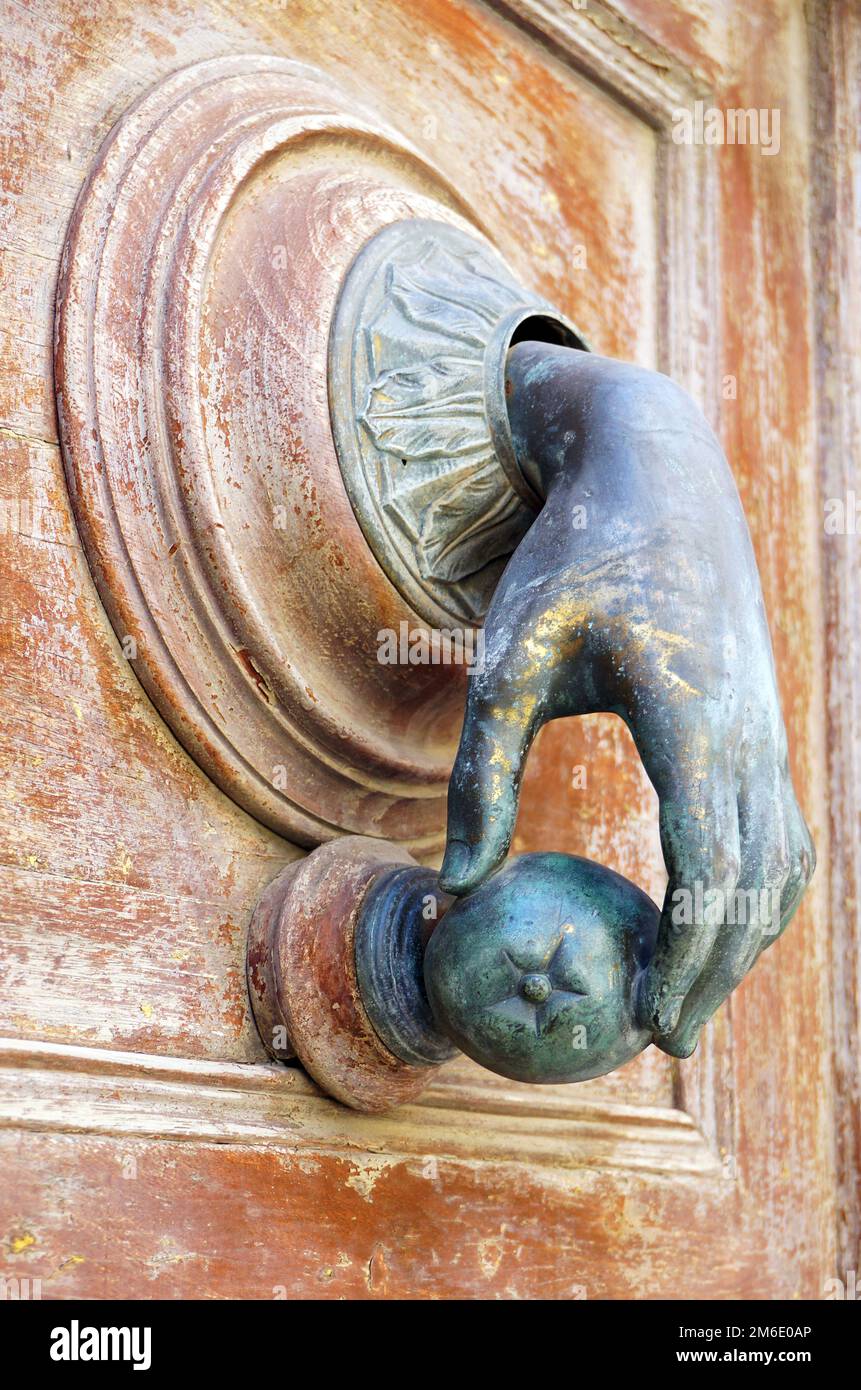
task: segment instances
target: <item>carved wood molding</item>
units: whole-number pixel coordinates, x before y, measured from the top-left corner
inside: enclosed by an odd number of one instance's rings
[[[665,126],[673,108],[697,97],[706,97],[709,91],[702,78],[686,68],[679,58],[657,44],[606,0],[592,0],[579,5],[568,0],[486,0],[493,8],[507,15],[542,42],[555,49],[567,60],[658,129]]]
[[[526,1095],[457,1084],[428,1088],[421,1099],[385,1116],[360,1115],[326,1098],[298,1068],[208,1062],[7,1039],[0,1041],[0,1128],[29,1131],[288,1148],[292,1151],[368,1152],[378,1149],[390,1154],[528,1163],[554,1169],[594,1168],[693,1178],[715,1190],[731,1186],[720,1164],[689,1116],[678,1110],[584,1101],[533,1091]]]
[[[447,780],[462,713],[466,673],[458,665],[410,667],[379,662],[378,633],[419,619],[381,570],[356,520],[342,480],[331,432],[327,393],[328,338],[338,285],[358,251],[381,227],[410,216],[467,226],[457,195],[408,143],[343,97],[325,74],[279,58],[253,56],[210,59],[170,75],[126,113],[108,137],[80,197],[66,241],[58,293],[55,370],[62,445],[75,511],[98,587],[122,645],[163,718],[212,779],[253,815],[296,843],[315,844],[345,831],[379,835],[430,853],[441,841]]]
[[[603,0],[592,0],[580,10],[564,0],[489,0],[490,4],[629,109],[657,133],[659,280],[657,366],[689,389],[713,425],[717,422],[719,393],[720,313],[717,222],[719,197],[716,167],[706,147],[674,144],[671,135],[674,113],[700,99],[709,106],[714,95],[702,75],[688,71],[678,58],[662,49]]]

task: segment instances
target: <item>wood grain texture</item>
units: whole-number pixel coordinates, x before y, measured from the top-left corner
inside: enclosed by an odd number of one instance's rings
[[[686,1228],[683,1296],[721,1296],[729,1287],[743,1295],[764,1297],[787,1284],[779,1269],[764,1268],[753,1231],[743,1230],[729,1253],[723,1234],[743,1221],[731,1189],[717,1219],[690,1225],[707,1207],[702,1185],[585,1172],[573,1183],[516,1160],[458,1162],[432,1155],[406,1162],[366,1150],[348,1158],[319,1151],[313,1155],[200,1143],[18,1134],[0,1137],[3,1165],[14,1175],[2,1228],[6,1276],[42,1278],[42,1297],[201,1298],[544,1299],[667,1297],[679,1293],[679,1229]]]
[[[811,104],[813,119],[812,213],[815,334],[821,349],[816,353],[817,439],[823,527],[831,505],[836,500],[850,517],[861,492],[861,345],[857,328],[861,314],[861,176],[857,155],[861,133],[861,15],[853,4],[820,4],[811,8]],[[850,532],[824,536],[826,612],[829,805],[831,848],[830,915],[833,934],[831,969],[835,1015],[834,1066],[837,1091],[838,1233],[838,1269],[841,1277],[857,1266],[861,1243],[861,831],[861,749],[857,735],[861,722],[861,669],[858,636],[861,626],[861,567],[859,563],[859,517]]]
[[[276,6],[265,0],[142,0],[95,8],[78,0],[9,1],[3,15],[0,241],[0,495],[14,519],[0,534],[0,804],[10,807],[0,842],[0,1031],[49,1048],[9,1065],[0,1226],[1,1272],[42,1274],[47,1293],[272,1297],[276,1285],[293,1296],[660,1297],[677,1290],[680,1264],[689,1297],[821,1296],[824,1279],[857,1263],[857,1001],[849,977],[857,968],[855,731],[840,667],[853,644],[858,560],[846,546],[821,579],[823,481],[839,493],[855,428],[850,371],[833,415],[835,357],[818,357],[823,335],[849,331],[845,232],[821,239],[830,198],[852,206],[851,158],[823,170],[814,120],[850,144],[858,25],[847,2],[808,36],[801,4],[631,0],[574,11],[561,0],[434,0]],[[800,918],[718,1016],[696,1058],[677,1067],[651,1053],[605,1082],[532,1096],[466,1066],[447,1069],[428,1101],[384,1120],[353,1116],[345,1153],[342,1114],[291,1070],[273,1082],[249,1016],[242,971],[246,921],[259,892],[298,851],[241,811],[209,782],[164,727],[129,668],[98,599],[72,520],[58,449],[51,368],[51,322],[60,251],[74,201],[102,138],[129,104],[168,72],[202,58],[252,49],[326,66],[341,86],[398,128],[459,187],[521,279],[568,312],[601,351],[672,369],[704,403],[736,473],[760,562],[797,783],[821,863]],[[618,721],[602,719],[547,727],[530,759],[516,848],[589,853],[657,893],[662,883],[652,796]],[[671,109],[701,96],[719,105],[781,108],[781,155],[768,159],[756,147],[683,148],[668,140]],[[153,1082],[151,1070],[180,1056],[219,1072],[214,1089],[200,1074]],[[75,1048],[147,1055],[143,1081],[112,1060],[61,1059]],[[667,1166],[637,1168],[647,1117],[653,1112]],[[808,105],[813,51],[842,60]],[[278,1089],[271,1107],[232,1067]],[[172,1086],[189,1098],[184,1120],[170,1104]],[[702,1172],[671,1171],[696,1151]],[[811,238],[837,259],[812,263]],[[138,1179],[122,1177],[125,1156],[136,1159]]]

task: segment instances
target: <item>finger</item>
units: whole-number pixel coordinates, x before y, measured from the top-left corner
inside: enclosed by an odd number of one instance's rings
[[[739,870],[739,838],[735,782],[728,759],[708,780],[700,777],[661,801],[661,839],[669,877],[656,948],[643,983],[640,1010],[644,1022],[658,1038],[672,1032],[677,1023],[686,997],[704,969],[724,917],[724,904],[735,888]]]
[[[515,823],[523,764],[538,726],[536,698],[493,687],[474,676],[458,751],[449,785],[447,843],[439,880],[443,890],[460,896],[474,889],[506,857]]]
[[[677,1057],[688,1057],[695,1049],[703,1026],[751,969],[763,947],[779,932],[783,895],[790,867],[781,776],[775,759],[761,760],[753,773],[743,778],[739,793],[739,828],[741,855],[739,882],[727,906],[725,921],[715,940],[711,954],[684,1007],[675,1030],[660,1042],[661,1049]]]
[[[789,872],[782,891],[779,929],[771,935],[765,934],[760,945],[760,953],[776,940],[787,928],[797,909],[815,870],[816,854],[811,835],[797,802],[788,769],[784,766],[783,777],[783,799],[789,860]]]

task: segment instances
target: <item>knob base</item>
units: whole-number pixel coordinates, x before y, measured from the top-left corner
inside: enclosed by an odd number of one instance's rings
[[[435,1072],[432,1065],[412,1065],[390,1051],[375,1028],[365,1007],[356,974],[355,932],[366,895],[379,877],[405,868],[422,873],[408,852],[389,842],[358,836],[341,838],[288,865],[261,895],[251,920],[247,956],[248,987],[258,1031],[269,1054],[279,1060],[296,1059],[326,1093],[354,1109],[366,1112],[383,1112],[415,1098]]]
[[[412,1065],[435,1066],[456,1056],[459,1049],[441,1032],[433,1017],[425,986],[423,967],[424,951],[435,925],[453,900],[439,889],[437,872],[422,867],[394,869],[376,879],[369,889],[357,922],[355,937],[356,973],[362,1001],[380,1038],[393,1054]]]

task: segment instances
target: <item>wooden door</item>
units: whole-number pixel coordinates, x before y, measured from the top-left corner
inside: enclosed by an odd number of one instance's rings
[[[850,499],[859,441],[857,162],[861,28],[852,0],[714,0],[707,5],[647,0],[332,0],[127,0],[95,9],[76,0],[3,4],[0,470],[2,584],[0,969],[0,1275],[41,1281],[43,1297],[607,1298],[824,1297],[827,1280],[858,1267],[858,1059],[857,540],[824,528],[827,499]],[[420,1100],[382,1117],[358,1116],[323,1095],[297,1067],[268,1064],[249,1010],[243,967],[248,918],[262,888],[300,851],[220,791],[164,724],[136,678],[100,600],[69,505],[54,400],[52,333],[60,257],[74,203],[105,135],[133,102],[171,72],[202,59],[252,52],[308,62],[409,139],[475,209],[519,279],[567,312],[599,350],[669,372],[693,393],[720,434],[742,494],[760,564],[799,795],[819,850],[819,870],[797,921],[716,1017],[693,1059],[677,1063],[653,1049],[610,1077],[570,1087],[528,1088],[453,1062]],[[659,897],[663,883],[655,799],[620,721],[598,716],[547,726],[531,755],[515,848],[572,850],[610,864]],[[707,144],[697,120],[711,109],[779,113],[779,142]],[[677,139],[690,112],[692,142]]]

